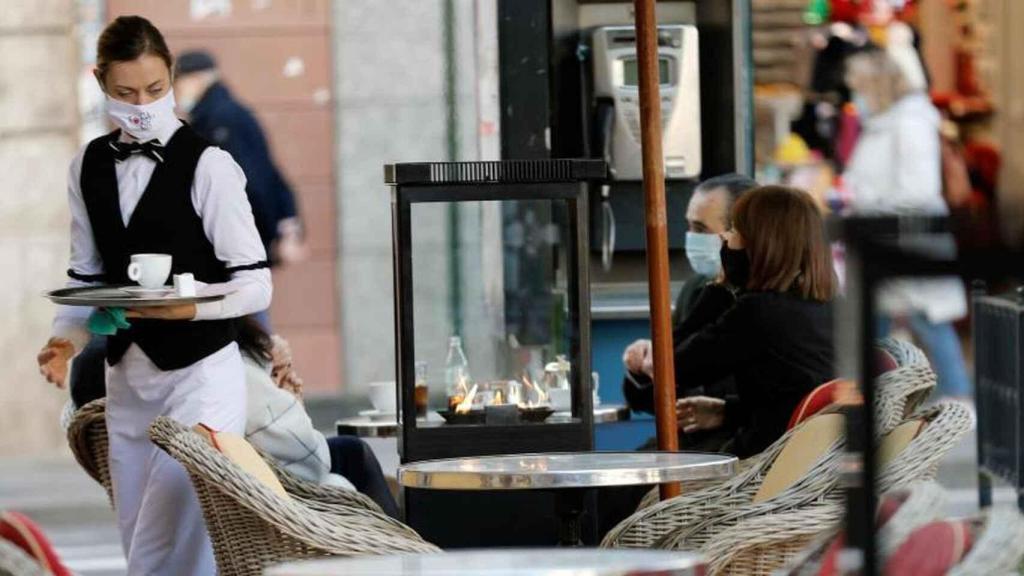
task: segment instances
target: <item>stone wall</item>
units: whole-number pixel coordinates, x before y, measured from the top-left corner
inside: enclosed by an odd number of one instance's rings
[[[446,160],[443,28],[441,0],[390,0],[386,2],[362,1],[334,3],[334,29],[337,108],[337,153],[339,240],[340,253],[339,284],[341,293],[346,395],[364,395],[367,382],[394,379],[394,358],[390,195],[383,181],[383,165],[389,162]],[[471,159],[477,156],[473,0],[455,0],[461,159]],[[431,274],[431,282],[417,282],[417,293],[422,287],[439,306],[447,305],[447,264],[443,213],[427,210],[432,225],[419,221],[417,228],[427,233],[421,247],[432,246],[433,263],[422,268]],[[417,357],[441,358],[431,364],[432,371],[442,369],[448,329],[439,325],[434,327],[429,351],[418,350]],[[435,320],[441,325],[449,316],[441,310]]]
[[[76,87],[78,79],[78,59],[74,37],[74,4],[73,0],[6,1],[0,13],[0,271],[0,342],[4,368],[0,374],[0,457],[35,455],[64,449],[64,437],[58,426],[58,413],[67,396],[44,382],[38,374],[34,357],[48,336],[54,307],[39,295],[45,290],[63,283],[68,254],[66,183],[67,166],[77,147]]]

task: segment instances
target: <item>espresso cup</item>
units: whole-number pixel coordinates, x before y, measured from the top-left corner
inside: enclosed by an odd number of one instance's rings
[[[388,414],[397,412],[396,401],[396,385],[395,381],[384,381],[382,382],[374,382],[369,384],[369,396],[372,406],[381,413]]]
[[[170,275],[172,264],[172,256],[163,254],[135,254],[130,256],[130,263],[127,269],[128,277],[143,287],[149,289],[157,289],[165,286]]]

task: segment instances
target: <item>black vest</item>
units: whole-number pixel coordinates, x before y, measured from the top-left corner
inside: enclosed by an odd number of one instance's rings
[[[118,138],[120,131],[93,140],[85,150],[81,174],[81,190],[108,284],[133,284],[126,275],[132,253],[161,253],[172,255],[172,274],[191,272],[197,280],[208,283],[226,282],[230,276],[225,264],[218,259],[192,203],[191,192],[194,174],[200,157],[209,144],[186,125],[178,129],[165,147],[164,161],[158,164],[127,226],[123,224],[114,159],[110,142]],[[229,320],[205,321],[133,320],[131,329],[120,331],[108,341],[107,359],[111,366],[117,364],[131,344],[135,342],[160,370],[173,370],[187,367],[219,350],[236,339],[235,323]]]

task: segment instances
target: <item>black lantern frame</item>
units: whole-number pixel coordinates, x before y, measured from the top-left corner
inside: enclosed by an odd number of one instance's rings
[[[606,177],[606,164],[602,161],[561,159],[557,160],[531,160],[390,164],[385,166],[385,182],[390,186],[392,207],[397,397],[400,422],[399,451],[402,463],[439,458],[514,453],[593,450],[593,406],[590,381],[591,361],[587,196],[584,182]],[[568,318],[567,326],[572,418],[570,422],[466,425],[425,425],[416,421],[415,396],[414,305],[411,214],[413,204],[539,200],[565,201],[568,236],[565,241]]]

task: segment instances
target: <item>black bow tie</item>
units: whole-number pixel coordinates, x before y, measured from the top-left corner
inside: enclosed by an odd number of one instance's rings
[[[157,140],[151,140],[143,143],[135,142],[121,142],[111,140],[109,146],[113,149],[115,161],[120,162],[134,155],[142,154],[158,162],[164,162],[164,146],[160,144]]]

